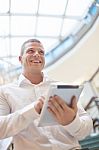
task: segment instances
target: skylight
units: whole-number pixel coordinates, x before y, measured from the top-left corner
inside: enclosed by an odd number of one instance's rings
[[[0,59],[3,61],[7,60],[8,63],[12,63],[15,67],[19,65],[18,61],[17,61],[21,46],[24,41],[31,38],[36,38],[40,40],[43,44],[45,48],[46,53],[47,53],[67,37],[73,32],[75,28],[77,28],[79,24],[83,19],[86,15],[91,5],[94,1],[95,0],[57,0],[59,1],[55,0],[54,1],[50,0],[0,0]]]

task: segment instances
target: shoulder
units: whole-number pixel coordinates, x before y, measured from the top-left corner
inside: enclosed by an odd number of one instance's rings
[[[18,82],[16,82],[18,81],[6,84],[0,86],[0,92],[2,91],[6,91],[5,90],[13,87],[18,86]]]
[[[52,84],[59,85],[68,85],[64,82],[60,81],[50,78],[49,78],[46,80]]]

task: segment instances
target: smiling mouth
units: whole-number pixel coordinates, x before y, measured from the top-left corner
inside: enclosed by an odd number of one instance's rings
[[[41,61],[39,60],[34,60],[36,61],[32,60],[30,62],[37,64],[41,64]]]

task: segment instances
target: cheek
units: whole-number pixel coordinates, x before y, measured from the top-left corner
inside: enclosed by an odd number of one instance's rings
[[[44,66],[45,64],[45,59],[44,61]]]
[[[45,58],[42,58],[43,63],[45,64]]]
[[[25,57],[23,57],[21,61],[21,64],[25,65],[28,61],[26,60],[29,60]]]

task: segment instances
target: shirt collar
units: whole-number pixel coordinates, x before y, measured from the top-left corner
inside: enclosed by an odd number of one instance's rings
[[[29,84],[27,85],[32,84],[33,85],[30,80],[29,80],[22,74],[19,76],[18,83],[19,86]],[[43,73],[43,81],[38,84],[39,85],[48,81],[49,81],[49,80],[48,76]],[[35,84],[34,83],[34,85],[35,85]]]

